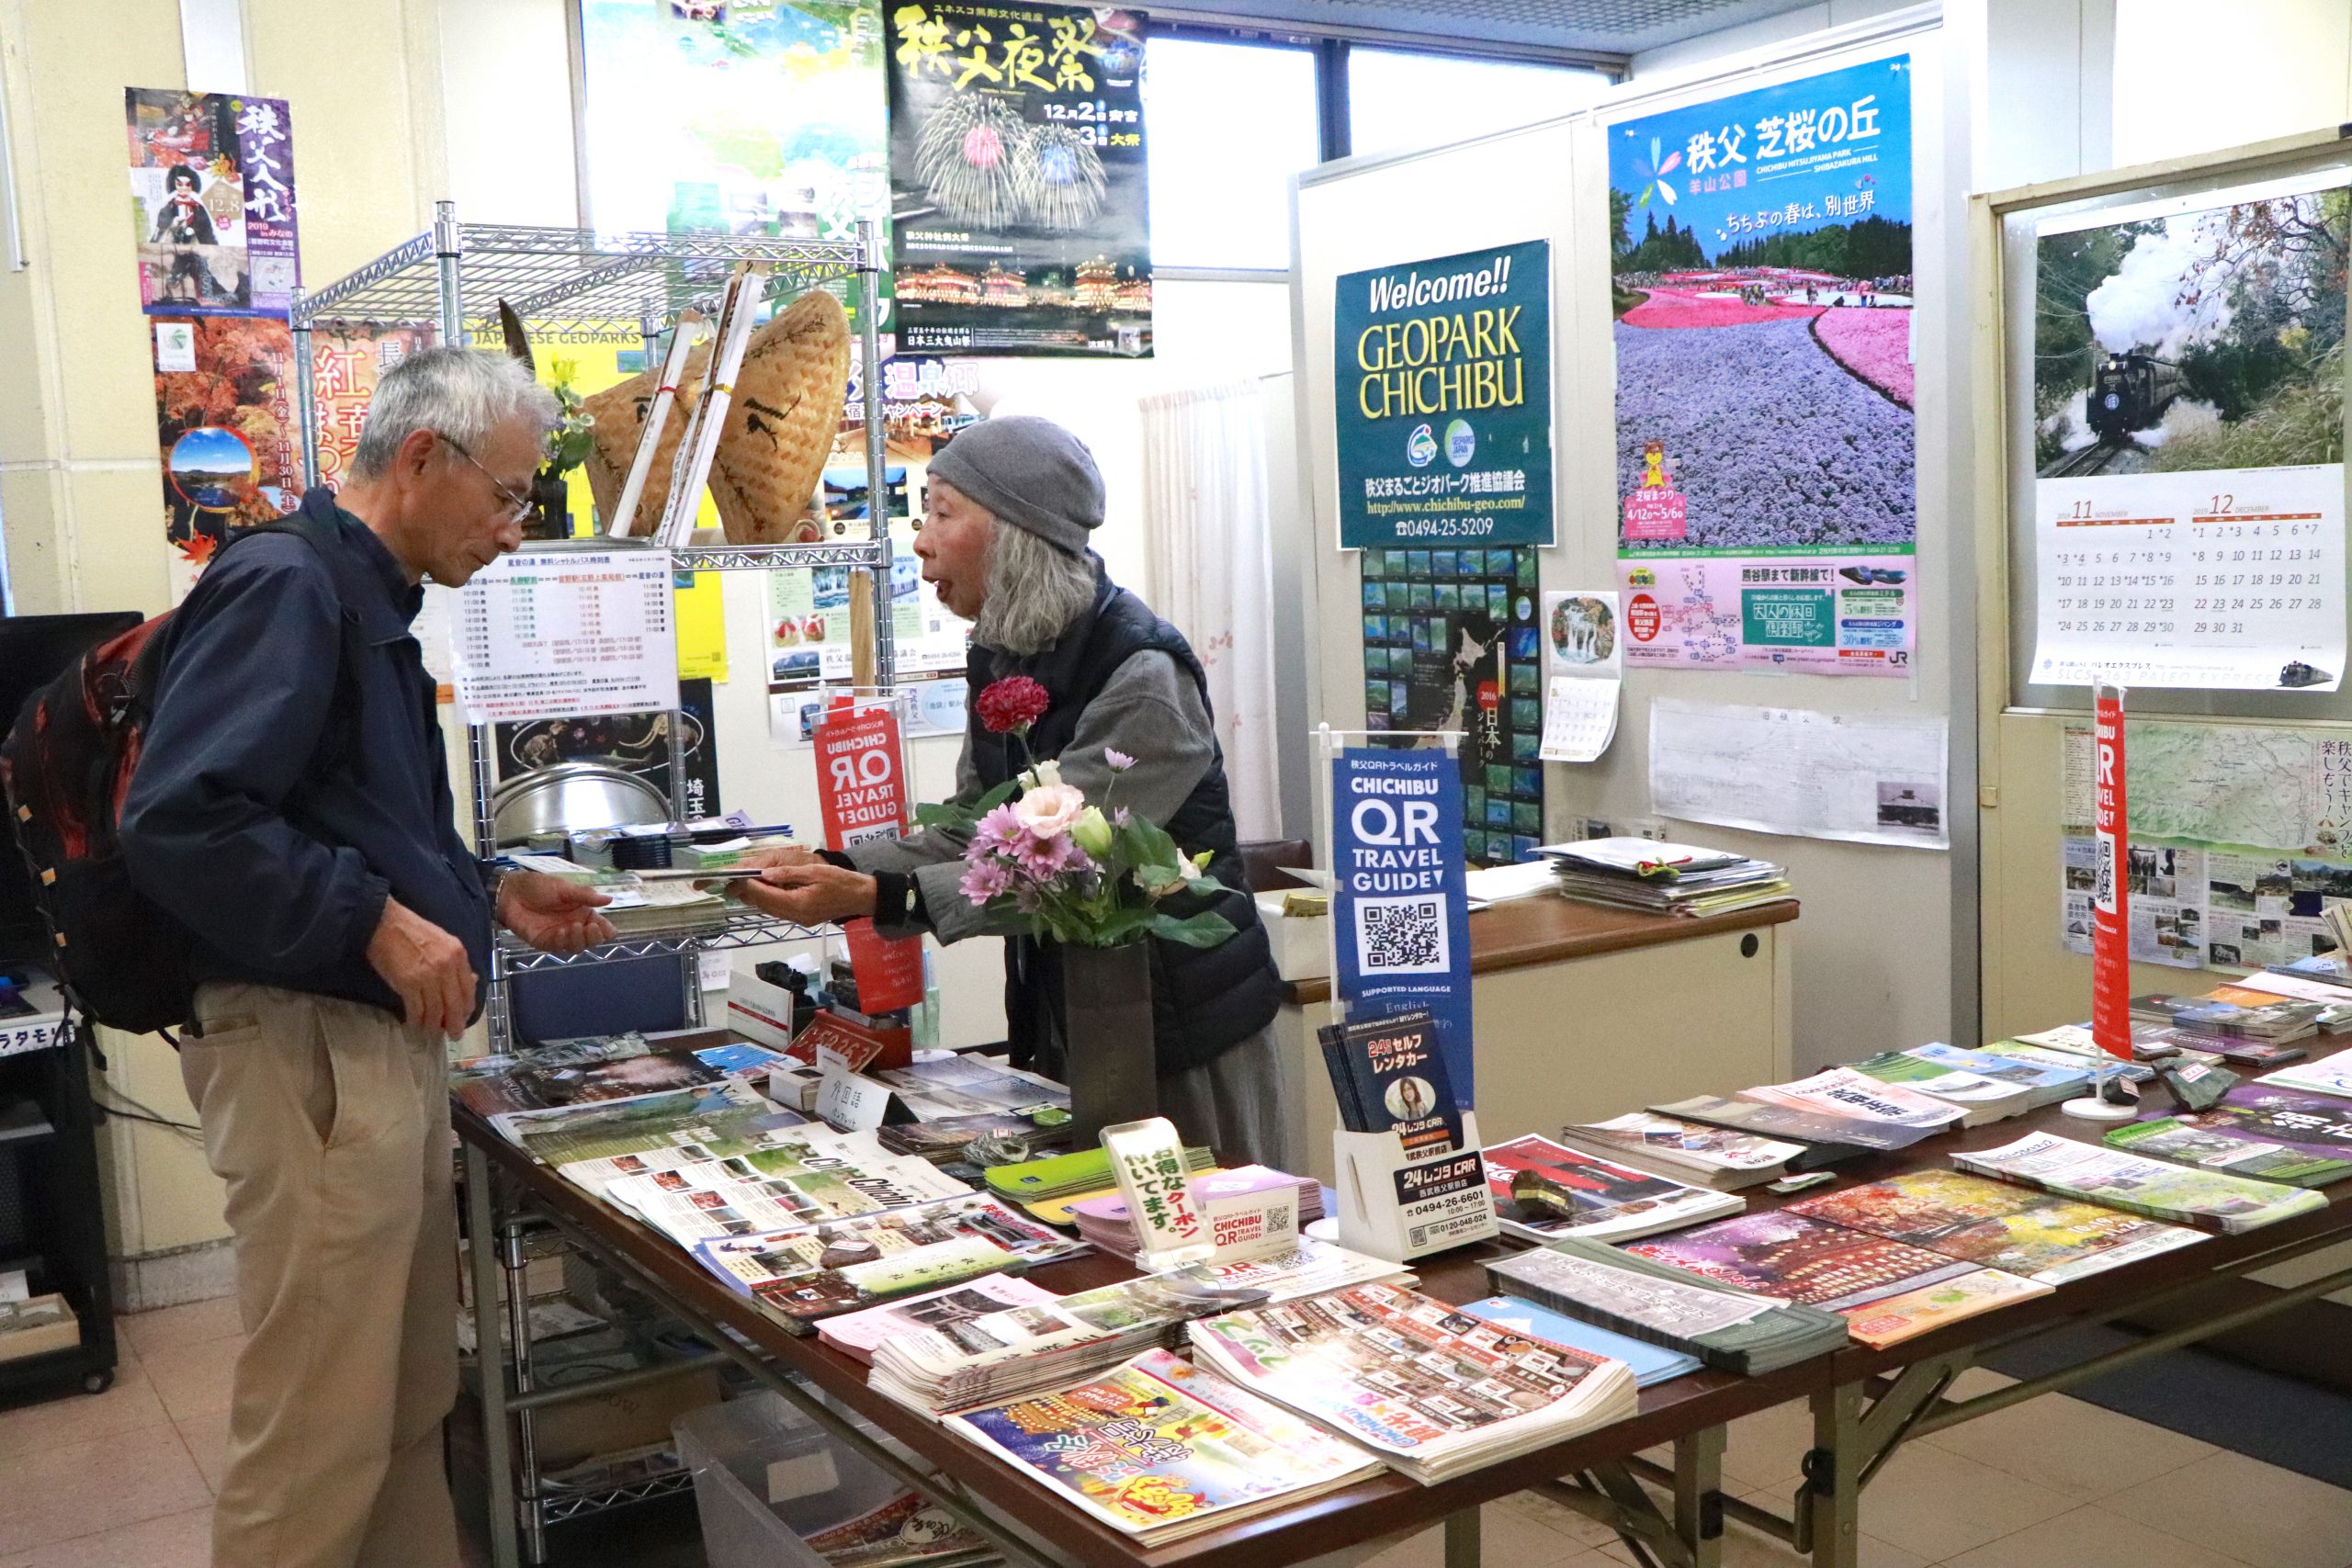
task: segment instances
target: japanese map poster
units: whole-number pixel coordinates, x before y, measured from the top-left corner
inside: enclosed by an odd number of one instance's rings
[[[887,220],[888,197],[882,18],[878,0],[803,5],[787,0],[731,0],[722,5],[673,4],[667,0],[580,0],[588,216],[599,231],[759,232],[831,240],[854,239],[859,218]]]
[[[1615,124],[1610,131],[1620,573],[1629,665],[1724,670],[1781,668],[1816,673],[1906,674],[1917,634],[1912,163],[1909,55],[1900,55]]]
[[[300,278],[289,117],[286,100],[164,89],[125,90],[130,175],[142,307],[151,313],[286,315]]]
[[[922,1],[892,5],[888,17],[890,162],[898,346],[903,354],[1148,355],[1151,353],[1153,278],[1149,246],[1143,81],[1146,16],[1137,10]]]
[[[1849,714],[1699,703],[1660,697],[1652,705],[1649,758],[1653,811],[1658,816],[1780,834],[1939,850],[1950,847],[1944,796],[1949,764],[1947,720],[1891,714]]]
[[[1464,544],[1548,546],[1554,542],[1549,243],[1533,241],[1341,276],[1336,282],[1334,321],[1336,445],[1341,547]]]
[[[1472,865],[1509,864],[1531,857],[1544,835],[1543,702],[1543,630],[1538,621],[1537,558],[1534,548],[1371,548],[1362,551],[1366,729],[1462,733],[1457,750],[1464,845]],[[1421,738],[1406,744],[1430,748],[1442,742]]]
[[[2130,899],[2132,958],[2179,967],[2257,968],[2334,949],[2323,921],[2325,905],[2352,898],[2352,740],[2328,731],[2278,727],[2133,720],[2127,727],[2126,793],[2131,807],[2123,869]],[[2087,720],[2068,725],[2064,736],[2062,933],[2069,951],[2090,953],[2090,903],[2097,881],[2093,838],[2092,729]]]
[[[2352,191],[2338,170],[2044,220],[2036,232],[2030,430],[2037,578],[2033,682],[2080,685],[2102,675],[2132,687],[2335,692],[2342,682],[2346,649],[2343,423],[2347,247],[2352,247]]]

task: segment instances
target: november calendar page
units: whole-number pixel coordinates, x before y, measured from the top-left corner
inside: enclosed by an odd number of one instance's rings
[[[2346,304],[2343,255],[2352,240],[2352,192],[2339,171],[2050,220],[2038,232],[2032,435],[2038,583],[2034,682],[2079,685],[2101,675],[2128,686],[2335,692],[2343,679],[2346,648],[2343,412]]]

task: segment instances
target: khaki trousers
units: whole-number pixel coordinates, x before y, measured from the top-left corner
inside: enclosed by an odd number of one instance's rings
[[[180,1064],[213,1171],[226,1181],[245,1345],[235,1365],[229,1449],[211,1527],[214,1568],[455,1568],[460,1555],[443,1463],[441,1427],[457,1394],[455,1220],[443,1043],[364,1005],[269,987],[215,983],[200,987]]]

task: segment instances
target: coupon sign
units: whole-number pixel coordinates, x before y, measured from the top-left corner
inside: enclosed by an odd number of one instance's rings
[[[2096,1043],[2104,1052],[2128,1062],[2133,1059],[2131,1012],[2129,892],[2121,874],[2128,832],[2125,769],[2125,738],[2122,688],[2101,683],[2096,688],[2094,746],[2094,876],[2092,908],[2094,997],[2092,1023]]]
[[[839,852],[876,839],[894,839],[903,834],[909,814],[898,716],[891,705],[854,708],[844,704],[828,711],[815,727],[813,747],[827,847]],[[870,1016],[910,1007],[923,1000],[921,938],[888,940],[876,933],[871,919],[858,919],[842,922],[861,1011]]]

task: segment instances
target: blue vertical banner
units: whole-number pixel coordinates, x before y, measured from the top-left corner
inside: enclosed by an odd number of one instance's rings
[[[1475,1107],[1474,1024],[1460,779],[1453,758],[1437,750],[1350,750],[1333,758],[1332,823],[1338,994],[1348,1006],[1350,1021],[1422,1009],[1432,1014],[1453,1090],[1462,1106]]]

